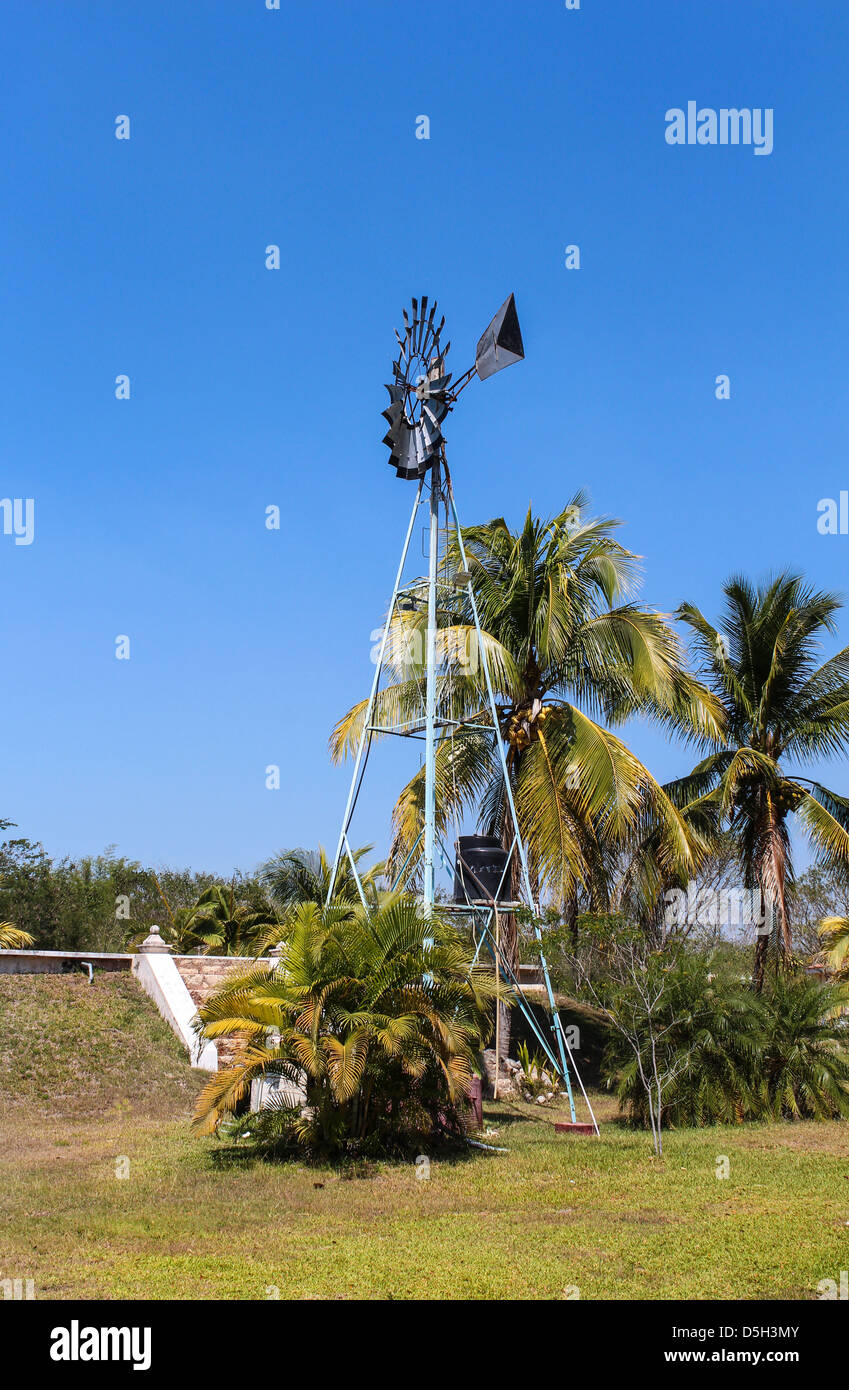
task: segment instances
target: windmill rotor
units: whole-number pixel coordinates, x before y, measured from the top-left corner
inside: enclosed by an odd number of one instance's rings
[[[510,294],[478,341],[474,364],[452,383],[452,374],[446,371],[444,362],[452,344],[441,345],[441,335],[445,325],[444,316],[436,323],[437,305],[435,300],[428,310],[429,297],[412,298],[410,311],[403,309],[404,333],[395,332],[399,356],[392,362],[393,381],[386,386],[390,399],[389,406],[382,413],[389,427],[383,441],[390,449],[390,463],[399,478],[422,480],[437,458],[443,442],[442,423],[461,393],[474,377],[484,380],[524,357],[524,347],[513,294]]]
[[[440,340],[445,323],[444,316],[436,323],[437,304],[435,300],[428,312],[428,296],[422,296],[421,301],[412,298],[411,311],[403,310],[404,333],[395,332],[399,352],[392,365],[393,381],[386,386],[391,402],[382,413],[389,426],[383,441],[390,449],[390,462],[399,478],[421,479],[432,465],[443,440],[441,425],[452,404],[449,391],[452,373],[446,372],[445,359],[450,348],[450,342],[442,347]]]

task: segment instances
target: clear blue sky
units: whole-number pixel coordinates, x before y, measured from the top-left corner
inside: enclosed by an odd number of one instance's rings
[[[0,812],[55,854],[118,850],[151,863],[246,870],[280,847],[335,841],[348,774],[329,765],[325,742],[335,718],[368,688],[370,634],[387,600],[412,491],[387,469],[380,410],[401,307],[420,291],[440,299],[461,371],[486,320],[514,289],[525,335],[526,362],[469,391],[450,423],[449,452],[464,521],[558,510],[577,485],[589,487],[598,511],[624,518],[623,540],[645,557],[644,599],[669,611],[685,597],[717,614],[721,581],[732,571],[798,565],[823,587],[848,588],[849,537],[818,535],[816,502],[847,487],[848,7],[840,0],[715,0],[710,4],[584,0],[576,13],[559,0],[433,0],[426,6],[313,0],[268,12],[264,0],[5,1],[3,8],[2,496],[36,499],[33,545],[0,534],[3,741]],[[774,108],[774,153],[764,158],[749,147],[669,147],[664,112],[693,100],[701,106]],[[384,844],[405,750],[373,753],[354,839]],[[685,769],[688,753],[636,727],[629,738],[660,778]],[[564,246],[581,246],[581,271],[564,269]],[[266,505],[282,506],[281,531],[264,529]],[[716,374],[731,376],[731,400],[714,399]],[[280,764],[282,790],[265,790],[265,767]],[[267,244],[281,245],[281,271],[265,270]],[[114,399],[117,374],[131,376],[131,400]],[[131,636],[131,660],[115,660],[116,635]],[[415,118],[430,116],[431,140],[415,140]],[[119,114],[131,117],[130,141],[113,136]],[[842,765],[830,774],[844,794],[849,783]]]

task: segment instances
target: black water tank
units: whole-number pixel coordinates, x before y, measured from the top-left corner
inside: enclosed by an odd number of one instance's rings
[[[500,902],[510,901],[510,874],[505,872],[508,856],[499,839],[487,836],[470,835],[458,837],[454,884],[454,903],[496,899]]]

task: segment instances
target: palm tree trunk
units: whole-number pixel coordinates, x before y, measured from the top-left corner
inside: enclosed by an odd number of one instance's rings
[[[769,938],[765,935],[759,935],[756,943],[752,983],[755,993],[760,994],[763,987]]]
[[[563,905],[563,915],[565,923],[568,927],[571,937],[574,951],[578,948],[578,905],[576,892],[570,892],[568,897]]]
[[[783,832],[783,818],[776,808],[771,795],[767,792],[763,841],[764,845],[757,873],[766,930],[759,934],[756,946],[753,974],[753,985],[755,992],[760,993],[763,986],[766,961],[770,937],[776,934],[780,965],[786,968],[791,958],[791,937],[786,898],[786,849]]]

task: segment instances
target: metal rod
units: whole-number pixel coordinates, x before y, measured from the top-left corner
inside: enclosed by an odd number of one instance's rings
[[[344,842],[350,823],[362,759],[367,740],[371,738],[369,730],[378,689],[386,647],[398,592],[401,582],[424,484],[424,480],[420,480],[414,502],[385,624],[375,672],[352,777],[325,905],[330,905],[343,849]]]
[[[576,1064],[568,1041],[564,1032],[563,1040],[567,1049],[570,1061],[576,1076],[585,1102],[589,1111],[597,1136],[600,1137],[600,1130],[591,1104]],[[572,1121],[575,1122],[576,1118],[575,1109],[570,1086],[570,1100],[572,1115]],[[556,1020],[559,1029],[563,1032],[562,1021],[558,1014]]]
[[[477,370],[476,365],[474,365],[456,379],[455,383],[449,388],[449,394],[452,404],[476,375]]]
[[[432,915],[435,896],[435,764],[436,702],[436,635],[437,631],[436,588],[438,559],[440,462],[435,459],[431,469],[430,506],[428,604],[428,618],[426,652],[426,722],[424,837],[423,902],[426,915]]]
[[[346,833],[344,837],[345,848],[352,872],[361,901],[367,913],[370,911],[369,904],[366,898],[357,869],[355,859]]]
[[[421,840],[423,831],[420,831],[399,872],[392,886],[391,890],[393,893],[397,890]]]
[[[369,727],[369,732],[390,736],[395,736],[403,738],[409,738],[422,741],[423,736],[419,733],[388,728],[373,725]]]
[[[501,959],[501,967],[504,972],[508,982],[515,990],[517,997],[517,1007],[529,1026],[555,1072],[561,1072],[561,1065],[556,1055],[537,1022],[529,1003],[524,997],[521,984],[507,961],[502,954]],[[481,933],[482,939],[494,961],[496,949],[489,924],[482,926]],[[564,1079],[569,1089],[568,1071]]]
[[[493,917],[498,925],[498,906],[495,898],[490,896],[490,904],[485,907],[477,907],[468,900],[468,892],[466,892],[469,909],[473,912],[485,912],[489,914],[482,928],[483,935],[490,939],[489,950],[497,967],[500,958],[502,968],[517,991],[520,1010],[530,1025],[555,1071],[561,1073],[566,1084],[573,1121],[575,1116],[571,1085],[568,1069],[563,1059],[562,1047],[560,1048],[561,1058],[559,1062],[537,1026],[531,1010],[523,1001],[521,985],[508,961],[502,956],[497,938],[493,949],[491,942],[491,934],[490,923]],[[463,883],[467,874],[485,894],[486,889],[462,856],[457,855],[463,872]],[[555,1003],[552,1030],[557,1035],[556,1024],[561,1026]],[[502,883],[509,861],[509,857],[502,876]],[[498,1029],[498,1014],[496,1014],[496,1023]]]
[[[487,657],[483,642],[481,625],[471,580],[470,578],[466,586],[473,614],[480,655],[484,673],[490,709],[504,780],[506,794],[513,823],[518,839],[518,847],[528,904],[533,906],[534,900],[524,843],[519,833],[519,826],[501,734]],[[448,493],[464,570],[468,570],[468,564],[452,485],[449,478]]]

